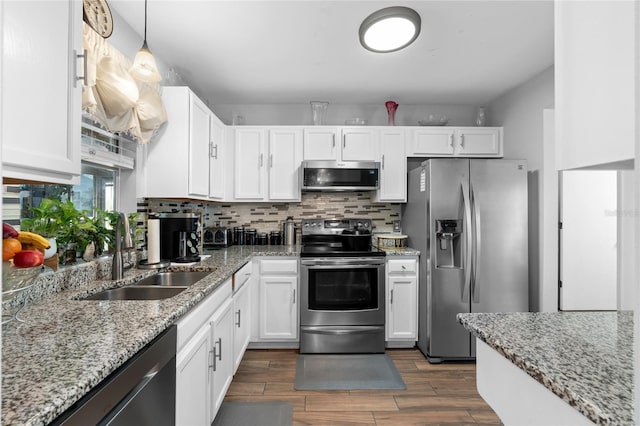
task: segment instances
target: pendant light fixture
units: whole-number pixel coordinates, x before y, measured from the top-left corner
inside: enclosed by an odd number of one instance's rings
[[[136,55],[132,66],[128,72],[137,80],[145,82],[158,82],[161,80],[161,76],[157,68],[155,60],[147,44],[146,36],[147,28],[147,0],[145,0],[145,12],[144,41],[142,46]]]
[[[368,16],[362,23],[359,30],[360,43],[367,49],[374,52],[383,53],[397,51],[406,47],[416,40],[421,30],[421,19],[418,13],[414,10],[406,7],[397,6],[382,9],[375,12]]]

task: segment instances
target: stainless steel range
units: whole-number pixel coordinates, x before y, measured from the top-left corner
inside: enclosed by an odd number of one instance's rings
[[[300,353],[383,353],[385,349],[385,335],[384,331],[385,317],[385,253],[371,247],[371,219],[304,219],[302,223],[300,327]]]

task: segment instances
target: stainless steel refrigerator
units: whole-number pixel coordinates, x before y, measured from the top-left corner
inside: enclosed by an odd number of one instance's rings
[[[456,321],[456,314],[464,312],[528,312],[528,254],[527,175],[526,164],[523,160],[448,159],[430,159],[408,173],[408,200],[402,210],[402,231],[409,236],[408,245],[420,251],[419,313],[418,346],[431,362],[471,359],[475,358],[475,339]]]

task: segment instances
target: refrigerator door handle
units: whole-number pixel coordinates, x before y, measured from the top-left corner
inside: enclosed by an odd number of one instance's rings
[[[481,221],[479,199],[471,184],[470,186],[471,190],[471,199],[473,219],[474,239],[475,241],[473,255],[473,271],[471,283],[471,288],[472,298],[474,303],[479,303],[479,295],[477,279],[478,273],[478,260],[481,255]]]
[[[462,183],[461,188],[463,199],[463,204],[466,226],[465,230],[463,226],[463,232],[466,238],[465,250],[466,252],[464,270],[464,284],[462,292],[462,302],[469,302],[469,297],[471,281],[472,234],[471,231],[471,213],[470,198],[464,183]]]

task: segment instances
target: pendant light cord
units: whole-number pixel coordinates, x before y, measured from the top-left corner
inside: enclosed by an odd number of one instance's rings
[[[147,25],[147,0],[145,0],[145,9],[144,32],[144,42],[146,43]]]

